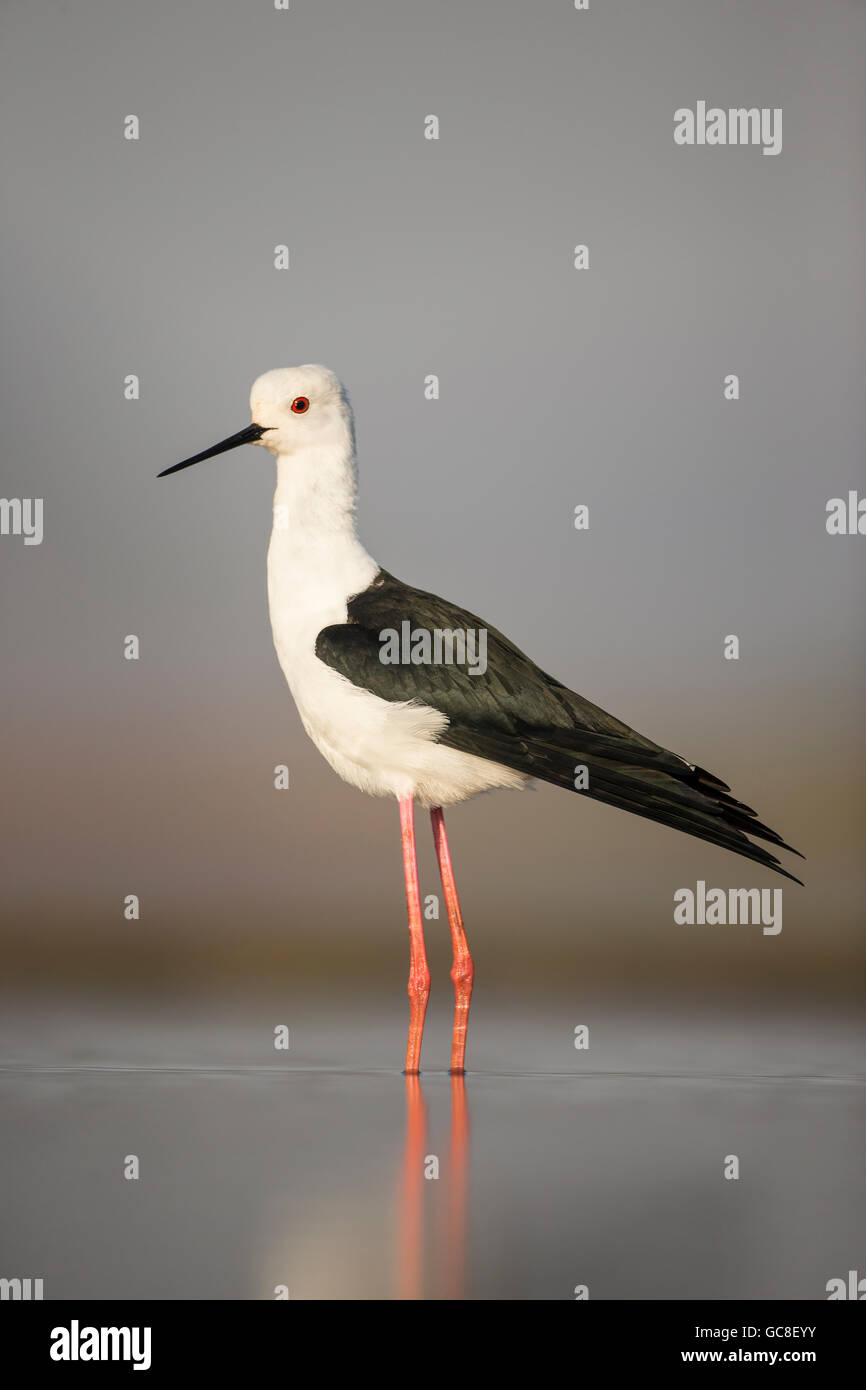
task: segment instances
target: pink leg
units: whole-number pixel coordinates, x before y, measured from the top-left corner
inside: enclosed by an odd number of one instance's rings
[[[410,941],[410,970],[408,986],[410,1005],[410,1022],[407,1045],[405,1072],[410,1075],[418,1073],[426,1010],[430,987],[430,975],[426,955],[422,922],[415,842],[413,798],[409,796],[399,801]]]
[[[455,989],[455,1010],[452,1042],[451,1073],[459,1074],[464,1072],[469,1011],[474,979],[474,968],[463,923],[441,807],[431,809],[431,820],[451,933],[453,949],[453,964],[451,975]]]

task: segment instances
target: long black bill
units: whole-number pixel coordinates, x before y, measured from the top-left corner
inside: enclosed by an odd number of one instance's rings
[[[163,477],[181,470],[202,461],[245,444],[254,443],[260,440],[264,433],[274,427],[263,427],[257,424],[251,424],[243,430],[227,438],[208,449],[196,455],[186,459],[160,472],[157,476]]]

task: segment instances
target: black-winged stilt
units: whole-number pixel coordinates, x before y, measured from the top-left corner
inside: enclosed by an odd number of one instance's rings
[[[442,808],[493,788],[522,788],[537,778],[684,831],[792,877],[769,851],[749,840],[748,833],[786,850],[790,847],[716,777],[641,735],[545,673],[501,633],[458,606],[404,584],[386,572],[366,552],[356,534],[357,479],[353,419],[346,391],[333,373],[319,365],[271,370],[255,380],[250,397],[252,425],[158,475],[164,476],[243,444],[261,444],[277,457],[277,482],[268,563],[269,608],[276,651],[306,731],[339,776],[366,792],[395,797],[399,804],[410,936],[410,1021],[405,1071],[417,1073],[430,983],[423,932],[414,832],[414,803],[429,807],[452,940],[455,1007],[451,1070],[463,1072],[474,971],[454,880]]]

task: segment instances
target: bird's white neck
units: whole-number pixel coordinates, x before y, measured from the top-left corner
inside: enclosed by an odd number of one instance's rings
[[[269,591],[273,617],[273,608],[337,613],[347,597],[368,587],[379,567],[368,554],[356,534],[357,472],[353,447],[348,443],[314,446],[277,458],[277,484],[274,499],[273,526],[268,554]]]

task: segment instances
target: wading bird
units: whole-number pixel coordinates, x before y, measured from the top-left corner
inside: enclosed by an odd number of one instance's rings
[[[508,638],[460,607],[394,579],[367,554],[356,533],[357,477],[353,417],[346,392],[334,374],[318,364],[268,371],[253,383],[250,400],[253,423],[238,433],[162,472],[161,477],[244,444],[262,445],[277,457],[277,483],[267,565],[270,616],[277,655],[308,735],[339,776],[365,792],[398,799],[410,934],[410,1018],[405,1071],[417,1073],[430,983],[423,932],[415,845],[414,804],[429,808],[452,940],[455,1005],[451,1069],[463,1072],[474,969],[463,924],[443,818],[443,808],[495,787],[521,789],[537,778],[689,833],[791,877],[769,851],[749,840],[748,833],[784,849],[791,849],[716,777],[649,740],[542,671]],[[484,660],[459,661],[461,633],[478,658],[478,637],[484,634]],[[409,661],[394,660],[394,634],[409,635]],[[575,787],[577,766],[586,768],[586,788]]]

